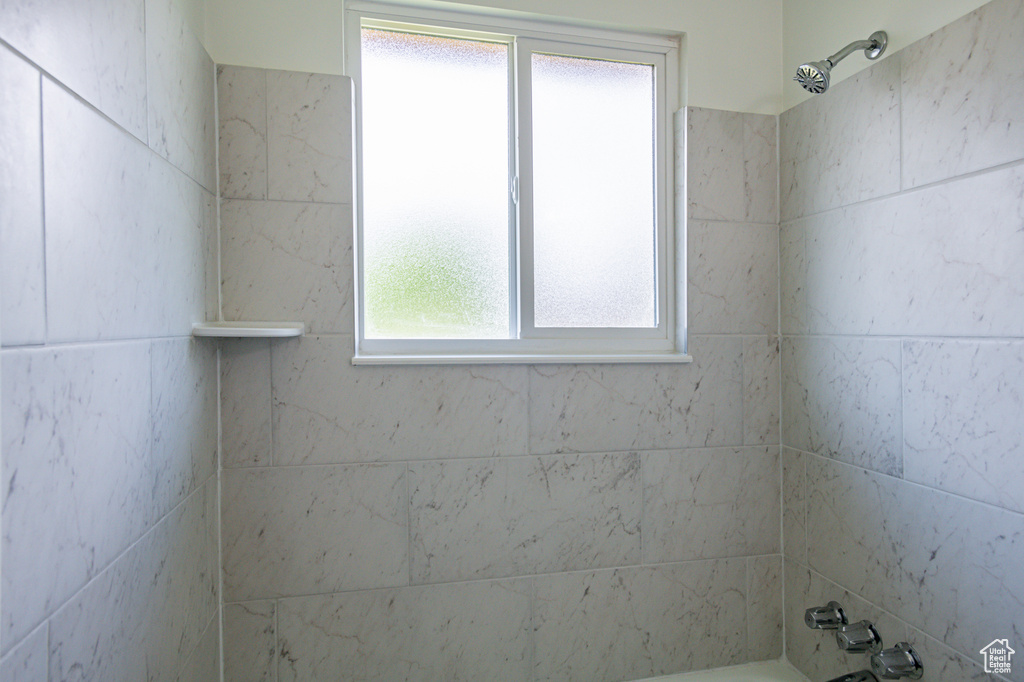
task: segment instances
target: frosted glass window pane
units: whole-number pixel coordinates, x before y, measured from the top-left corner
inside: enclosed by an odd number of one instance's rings
[[[535,325],[541,327],[656,327],[654,147],[654,72],[652,66],[541,54],[532,54]]]
[[[365,333],[366,338],[509,338],[509,255],[508,172],[509,158],[508,45],[376,30],[362,29],[363,226]]]

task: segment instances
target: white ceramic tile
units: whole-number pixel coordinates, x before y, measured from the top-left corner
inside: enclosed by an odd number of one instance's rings
[[[404,464],[384,465],[346,465],[225,470],[222,474],[223,581],[226,600],[237,601],[408,584],[408,528],[407,489]]]
[[[746,211],[746,203],[744,175],[744,118],[742,113],[690,107],[688,108],[687,167],[689,214],[693,219],[732,220],[744,220]]]
[[[796,223],[806,233],[804,278],[783,279],[784,291],[802,287],[808,304],[808,322],[811,333],[950,336],[1024,335],[1024,316],[1019,305],[1024,293],[1024,270],[1018,266],[1024,255],[1024,232],[1021,228],[1024,211],[1024,167],[1018,166],[816,216]]]
[[[340,203],[352,203],[352,120],[351,115],[352,81],[349,77],[279,71],[267,71],[268,195],[270,199]]]
[[[902,471],[901,394],[901,350],[899,341],[862,338],[818,338],[797,337],[782,339],[782,389],[783,441],[786,445],[892,475],[900,475]]]
[[[223,312],[226,319],[245,320],[295,320],[305,322],[308,331],[315,333],[352,333],[354,326],[352,272],[352,210],[350,206],[272,201],[230,200],[221,205],[222,279]]]
[[[779,124],[780,163],[779,178],[781,218],[784,222],[809,214],[900,191],[900,56],[893,55],[830,88],[826,96],[810,99],[781,114]]]
[[[220,621],[215,613],[200,638],[199,642],[188,657],[178,674],[175,682],[217,682],[220,678],[221,667],[220,662]]]
[[[278,618],[281,647],[278,679],[282,682],[341,679],[351,682],[373,682],[385,680],[472,682],[480,680],[530,681],[530,583],[519,580],[500,580],[451,585],[435,585],[280,600]]]
[[[807,535],[806,530],[806,487],[804,454],[796,450],[784,447],[782,451],[782,465],[783,469],[782,494],[783,513],[782,524],[783,551],[786,558],[806,564]]]
[[[48,647],[47,643],[48,633],[48,626],[45,622],[0,659],[0,682],[48,682]]]
[[[778,230],[776,226],[733,223],[690,221],[688,228],[688,289],[689,329],[691,333],[725,333],[770,334],[778,330]]]
[[[903,187],[908,188],[1024,158],[1024,39],[1024,7],[1019,0],[996,0],[902,50],[902,117]]]
[[[266,466],[272,463],[271,355],[270,342],[263,340],[239,340],[220,345],[221,386],[220,406],[221,414],[221,463],[225,468],[243,466]]]
[[[740,337],[715,337],[693,336],[689,340],[689,352],[694,358],[693,364],[643,365],[553,365],[535,366],[530,371],[530,448],[532,453],[571,452],[596,452],[728,445],[742,443],[742,343]]]
[[[71,0],[7,0],[0,4],[1,38],[142,141],[147,140],[146,88],[145,17],[144,0],[112,0],[100,3]]]
[[[50,341],[63,341],[189,334],[192,322],[205,318],[205,241],[210,215],[205,192],[194,182],[45,78],[43,88],[46,238],[47,310]]]
[[[808,268],[806,242],[806,232],[803,221],[780,226],[780,257],[779,279],[780,295],[780,324],[782,334],[807,334],[809,330],[807,304]]]
[[[783,654],[783,612],[782,608],[783,590],[783,569],[781,555],[772,555],[748,558],[748,581],[747,632],[750,661],[779,659]]]
[[[40,101],[40,76],[38,72],[0,44],[0,149],[4,150],[0,158],[0,343],[6,347],[44,342],[45,338],[45,293],[44,284]]]
[[[643,551],[645,563],[656,563],[777,553],[780,549],[780,531],[779,450],[773,447],[723,448],[643,453],[644,496]]]
[[[203,192],[203,215],[201,221],[202,226],[203,256],[205,275],[205,321],[213,321],[220,319],[220,260],[218,200],[212,193]]]
[[[744,197],[746,204],[746,221],[753,222],[777,224],[779,220],[778,203],[778,120],[776,116],[753,114],[743,114],[744,166]]]
[[[189,653],[202,641],[202,635],[217,609],[216,542],[216,486],[212,483],[200,488],[53,616],[50,623],[50,670],[52,679],[113,680],[175,680]]]
[[[781,376],[780,375],[780,339],[774,336],[752,336],[743,339],[743,413],[744,443],[748,445],[778,444],[780,440],[780,425],[779,402]]]
[[[1024,343],[905,341],[904,345],[905,475],[907,479],[1024,513],[1024,473],[1020,465],[1024,442]]]
[[[805,609],[824,605],[834,600],[841,604],[852,622],[868,619],[876,626],[885,647],[890,647],[903,640],[906,628],[904,623],[885,611],[837,585],[804,566],[786,559],[784,571],[785,589],[784,597],[786,658],[811,680],[828,680],[850,672],[870,668],[869,658],[863,654],[848,654],[837,647],[834,631],[813,630],[806,627],[803,619]]]
[[[613,682],[746,662],[746,558],[658,566],[544,576],[535,579],[534,629],[535,633],[535,680]]]
[[[1024,560],[1024,516],[909,483],[817,458],[808,460],[808,537],[829,538],[828,542],[810,542],[808,560],[811,568],[876,604],[883,604],[895,615],[960,652],[975,652],[997,636],[1024,642],[1024,618],[1019,607],[1024,600],[1024,574],[1018,569]]]
[[[161,516],[215,474],[217,466],[217,367],[216,348],[206,341],[184,338],[154,342],[151,350],[152,374],[153,465],[155,478],[160,481],[160,497],[152,500]]]
[[[35,627],[110,562],[156,521],[153,497],[164,498],[167,493],[151,462],[150,361],[149,344],[134,343],[52,350],[6,351],[2,354],[2,400],[3,468],[2,627],[0,637],[4,651]]]
[[[639,455],[634,454],[578,455],[411,463],[410,470],[411,575],[414,583],[452,581],[639,564],[640,558],[641,483]]]
[[[211,192],[216,190],[216,150],[215,75],[213,62],[180,13],[176,0],[146,0],[146,31],[149,143],[152,148]]]
[[[353,367],[350,362],[354,346],[351,337],[305,337],[300,340],[274,344],[272,351],[272,377],[274,401],[274,462],[284,464],[475,457],[525,453],[527,437],[527,368],[515,366],[447,366]]]
[[[219,128],[220,195],[224,198],[267,199],[267,122],[266,71],[262,69],[218,65],[217,70],[217,81]]]
[[[276,649],[277,645],[276,628],[276,602],[272,600],[223,605],[224,633],[224,682],[275,682],[277,678],[276,670],[277,662]]]

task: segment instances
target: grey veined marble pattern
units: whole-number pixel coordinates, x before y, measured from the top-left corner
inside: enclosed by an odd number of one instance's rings
[[[0,682],[46,682],[48,678],[48,624],[44,623],[0,659]]]
[[[773,447],[725,448],[649,453],[643,454],[644,496],[644,563],[653,563],[778,553],[780,537],[779,516],[779,449]]]
[[[275,465],[492,456],[525,453],[527,436],[526,405],[527,368],[514,366],[455,366],[355,367],[350,364],[354,346],[351,336],[307,336],[299,340],[274,344],[272,355],[274,457]]]
[[[1024,158],[1024,122],[1020,119],[1024,104],[1024,5],[1018,0],[995,0],[902,51],[902,125],[903,185],[908,188]]]
[[[892,475],[902,473],[901,356],[900,342],[890,340],[795,337],[782,339],[783,384],[782,399],[784,443],[797,448]]]
[[[410,464],[411,572],[413,582],[440,582],[636,564],[640,562],[641,485],[639,455],[635,454],[570,455],[461,461],[422,462]]]
[[[472,682],[483,680],[526,682],[532,679],[530,667],[530,584],[523,580],[501,580],[448,585],[435,585],[286,599],[279,601],[280,650],[278,672],[279,682],[304,682],[308,680],[344,679],[348,682],[374,682],[381,680]]]
[[[41,164],[40,73],[5,47],[0,44],[0,149],[4,149],[0,161],[0,342],[4,347],[44,342],[45,337],[45,301]]]
[[[221,421],[221,464],[226,468],[245,466],[269,466],[272,462],[271,343],[264,339],[240,340],[220,346],[221,393],[220,399]]]
[[[266,71],[262,69],[218,65],[217,70],[217,82],[219,126],[220,193],[224,199],[267,199],[267,124]]]
[[[408,584],[408,508],[405,464],[384,465],[343,465],[300,467],[279,467],[224,470],[222,485],[222,512],[223,574],[225,599],[235,601],[401,585]]]
[[[1024,642],[1024,572],[1019,570],[1024,560],[1024,516],[917,485],[819,458],[810,458],[807,463],[808,497],[808,537],[829,538],[829,542],[809,542],[808,562],[811,568],[876,604],[883,604],[893,614],[962,653],[975,652],[997,636]]]
[[[267,94],[268,194],[269,199],[337,203],[352,203],[352,103],[352,81],[349,77],[279,71],[267,71]]]
[[[536,578],[534,615],[535,645],[535,680],[543,681],[615,682],[747,661],[746,632],[746,558],[544,576]]]
[[[221,204],[222,261],[221,266],[223,313],[226,319],[243,320],[302,320],[311,333],[353,333],[353,296],[352,211],[350,206],[274,201],[228,200]]]
[[[905,341],[904,345],[905,475],[907,479],[1024,513],[1024,471],[1020,465],[1024,452],[1024,342],[943,342]]]
[[[0,37],[143,142],[147,141],[147,105],[145,0],[112,0],[105,2],[81,2],[77,0],[6,0],[0,4]]]
[[[690,364],[648,365],[641,372],[631,365],[553,365],[536,366],[530,369],[530,449],[537,454],[556,452],[596,452],[729,445],[742,443],[742,339],[736,336],[710,337],[694,336],[689,339],[694,362]]]
[[[786,222],[805,215],[900,191],[900,55],[892,55],[831,88],[826,96],[808,100],[781,114],[779,123],[780,151],[779,183],[782,222]]]
[[[276,604],[275,599],[223,605],[224,649],[224,682],[275,682],[277,678],[276,672],[277,658]]]

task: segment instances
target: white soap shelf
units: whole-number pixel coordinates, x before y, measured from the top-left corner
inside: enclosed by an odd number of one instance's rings
[[[303,336],[305,329],[304,324],[300,322],[229,321],[194,323],[192,329],[193,337],[242,338],[278,338]]]

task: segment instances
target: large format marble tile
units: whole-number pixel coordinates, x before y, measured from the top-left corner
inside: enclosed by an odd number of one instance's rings
[[[924,675],[919,679],[923,682],[991,682],[1000,678],[984,673],[984,668],[976,660],[980,653],[980,646],[977,652],[970,652],[975,655],[975,660],[952,649],[915,628],[908,625],[906,639],[921,657],[924,668]]]
[[[142,141],[147,140],[145,9],[143,0],[111,0],[107,2],[82,2],[75,0],[4,0],[0,5],[0,37],[73,91]]]
[[[901,350],[899,341],[862,338],[818,338],[797,337],[782,339],[782,403],[784,443],[793,447],[891,475],[899,475],[902,471],[901,398]]]
[[[280,682],[339,679],[349,682],[374,682],[378,680],[473,682],[479,680],[530,681],[530,583],[522,580],[499,580],[450,585],[435,585],[286,599],[279,601],[278,627],[281,646],[278,671]]]
[[[870,620],[876,627],[885,647],[890,647],[905,639],[906,625],[887,612],[844,589],[803,565],[786,559],[785,564],[784,622],[787,659],[811,680],[828,680],[850,672],[870,668],[869,658],[863,654],[848,654],[837,647],[834,631],[813,630],[806,627],[803,617],[805,609],[825,605],[834,599],[842,605],[850,621]],[[925,659],[925,668],[929,669],[929,662]]]
[[[807,303],[807,322],[811,333],[950,336],[1024,336],[1024,315],[1020,314],[1020,302],[1024,296],[1024,269],[1018,266],[1024,255],[1024,167],[1017,166],[816,216],[797,222],[787,230],[804,233],[803,275],[791,276],[784,247],[783,302],[792,288],[802,289]]]
[[[869,600],[962,653],[977,651],[997,636],[1024,642],[1024,620],[1020,606],[1024,601],[1024,574],[1018,569],[1024,561],[1024,516],[944,493],[943,492],[816,458],[808,460],[808,536],[830,541],[809,543],[808,560],[810,567]],[[1019,673],[1010,679],[1022,679]]]
[[[776,118],[771,116],[696,108],[687,108],[688,118],[688,187],[689,217],[696,219],[777,223],[777,195]]]
[[[277,682],[276,670],[277,662],[276,601],[267,600],[223,605],[224,648],[224,682]]]
[[[639,455],[627,454],[525,457],[462,461],[420,462],[410,464],[411,573],[413,582],[441,582],[640,564],[641,479]]]
[[[780,443],[780,423],[779,400],[781,380],[780,367],[780,341],[778,336],[752,336],[743,338],[743,415],[744,443],[748,445],[775,444]]]
[[[267,466],[272,464],[272,445],[271,354],[270,343],[266,340],[237,340],[220,347],[220,361],[221,461],[224,468],[244,466]]]
[[[747,658],[746,635],[746,559],[742,558],[648,567],[561,574],[535,578],[534,630],[535,634],[535,680],[543,681],[613,682],[745,662]]]
[[[268,71],[266,75],[268,168],[268,195],[270,199],[335,203],[352,203],[352,81],[349,77],[279,71]]]
[[[805,454],[792,448],[782,447],[782,502],[783,506],[782,527],[783,551],[786,558],[805,564],[807,560],[806,501]]]
[[[691,221],[688,226],[688,289],[689,332],[697,334],[706,333],[774,334],[778,327],[778,228],[773,225],[763,225]]]
[[[1021,113],[1024,108],[1024,5],[1018,0],[994,0],[968,15],[902,50],[902,133],[903,187],[909,188],[1024,158],[1024,124]]]
[[[748,557],[747,631],[748,647],[748,657],[750,661],[773,660],[784,656],[783,645],[783,566],[782,557],[778,555]]]
[[[400,585],[408,584],[408,522],[406,468],[404,464],[227,469],[222,474],[223,585],[227,602]]]
[[[40,343],[45,340],[45,290],[44,285],[40,102],[40,73],[0,44],[0,149],[4,150],[0,158],[0,342],[4,347]]]
[[[220,635],[220,621],[216,614],[213,615],[202,634],[198,643],[183,664],[175,682],[215,682],[219,680],[221,672],[220,655],[221,648]]]
[[[220,195],[227,199],[267,199],[267,125],[266,70],[244,67],[218,65],[217,70],[217,82],[219,126]]]
[[[904,341],[904,428],[905,478],[1024,513],[1024,472],[1020,465],[1024,444],[1024,345],[1017,342]]]
[[[45,622],[0,659],[0,682],[48,682],[48,626]]]
[[[210,191],[216,191],[216,139],[215,78],[214,65],[204,48],[185,21],[175,0],[146,0],[146,31],[149,144],[157,152]]]
[[[143,145],[115,127],[49,80],[43,79],[43,114],[45,179],[47,308],[50,341],[163,336],[189,333],[192,322],[205,318],[205,238],[215,216],[202,188]]]
[[[830,88],[827,96],[810,99],[783,113],[779,121],[780,158],[779,177],[781,220],[785,222],[809,214],[900,191],[900,56],[893,55]]]
[[[274,464],[316,463],[490,456],[525,453],[527,437],[527,368],[512,366],[442,366],[354,367],[350,363],[354,345],[351,337],[309,337],[274,345],[272,352],[272,376],[274,400]]]
[[[195,492],[51,618],[49,647],[51,679],[66,680],[176,680],[182,664],[203,639],[203,635],[217,608],[216,485],[212,482]]]
[[[689,352],[695,358],[692,364],[646,365],[641,369],[630,365],[545,365],[530,369],[530,451],[539,454],[557,452],[597,452],[729,445],[742,443],[742,340],[737,336],[721,337],[691,336]]]
[[[0,635],[2,651],[25,635],[97,574],[157,520],[153,499],[171,497],[151,459],[150,350],[146,343],[26,351],[5,351],[2,355],[0,403],[3,460],[2,624]]]
[[[354,326],[353,309],[352,210],[350,206],[268,201],[230,200],[221,204],[222,278],[222,305],[225,318],[239,320],[295,320],[305,322],[308,331],[315,333],[352,333]]]
[[[723,448],[644,453],[643,459],[644,493],[643,546],[644,564],[779,553],[780,531],[779,447],[771,447]]]
[[[779,276],[780,299],[779,304],[781,333],[788,335],[805,334],[809,333],[807,304],[808,269],[806,241],[808,232],[804,229],[804,220],[780,226],[779,255],[780,259]]]
[[[151,350],[152,374],[153,463],[163,496],[152,501],[161,515],[214,475],[217,468],[217,363],[216,348],[204,340],[182,338],[154,342]]]

